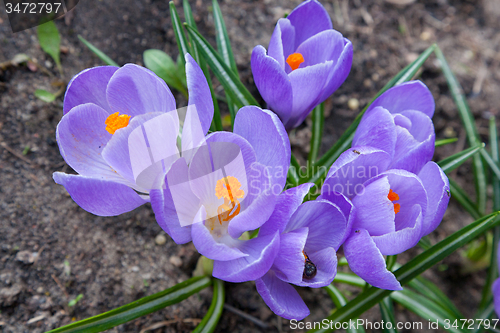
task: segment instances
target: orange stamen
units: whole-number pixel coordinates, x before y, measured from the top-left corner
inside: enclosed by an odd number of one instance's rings
[[[399,195],[391,189],[390,190],[388,196],[388,198],[391,202],[399,200]],[[393,203],[394,205],[394,211],[396,215],[400,210],[400,204],[398,203]]]
[[[304,62],[305,61],[303,56],[299,53],[293,53],[288,56],[286,60],[287,64],[291,67],[292,71],[298,68],[299,68],[300,64]]]
[[[400,210],[400,204],[396,203],[394,203],[394,211],[396,215]]]
[[[218,207],[218,219],[220,224],[222,225],[223,221],[229,221],[240,213],[241,206],[237,198],[244,198],[244,191],[240,188],[241,184],[236,177],[229,176],[221,179],[217,181],[215,189],[215,193],[219,200],[222,196],[224,199],[224,204]]]
[[[105,121],[105,124],[108,126],[105,128],[110,134],[114,134],[117,130],[125,127],[128,126],[131,116],[125,114],[119,115],[119,112],[116,112],[116,113],[109,115]]]

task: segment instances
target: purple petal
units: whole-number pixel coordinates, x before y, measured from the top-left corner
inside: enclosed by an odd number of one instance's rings
[[[427,196],[427,212],[423,221],[422,236],[426,235],[433,231],[440,223],[448,205],[450,198],[450,193],[449,180],[440,167],[435,162],[428,162],[421,170],[418,175],[425,189]]]
[[[195,105],[198,115],[198,119],[204,134],[206,134],[211,124],[214,112],[214,106],[209,86],[204,74],[200,67],[192,57],[188,54],[185,55],[186,65],[186,77],[189,96],[189,101],[188,105]]]
[[[403,252],[416,245],[419,241],[421,237],[422,219],[422,211],[420,205],[414,205],[412,208],[412,214],[409,219],[411,225],[413,222],[413,227],[409,227],[379,236],[373,236],[372,238],[380,252],[384,255],[395,255]]]
[[[377,175],[386,170],[391,160],[390,156],[385,152],[371,147],[362,146],[351,148],[340,155],[338,159],[334,162],[329,171],[325,182],[322,187],[322,194],[337,192],[342,194],[351,199],[363,190],[363,183],[367,180]]]
[[[368,283],[378,288],[392,290],[402,290],[401,284],[397,280],[393,273],[387,270],[384,258],[366,229],[357,229],[347,239],[344,245],[344,253],[349,264],[350,269],[356,274]]]
[[[280,18],[277,23],[269,44],[268,51],[268,55],[276,60],[280,64],[281,69],[285,70],[285,61],[290,54],[294,53],[295,49],[295,30],[288,19]]]
[[[302,54],[304,61],[299,68],[303,68],[307,66],[310,66],[328,61],[332,61],[334,66],[335,66],[344,48],[344,39],[341,33],[332,29],[322,31],[310,37],[297,47],[296,52]]]
[[[95,67],[84,70],[72,78],[67,87],[64,99],[63,112],[65,115],[74,107],[81,104],[92,103],[97,105],[106,110],[108,115],[112,112],[106,97],[106,91],[109,80],[118,69],[118,67],[110,66],[101,66],[99,67]]]
[[[288,135],[279,118],[274,114],[267,110],[263,110],[255,106],[247,106],[240,109],[237,114],[234,125],[234,133],[239,135],[246,139],[254,149],[258,162],[266,166],[266,170],[271,176],[274,184],[278,184],[276,192],[280,186],[279,193],[285,185],[291,156],[291,150]]]
[[[310,259],[315,265],[317,269],[317,273],[315,277],[311,279],[304,279],[299,283],[296,284],[300,286],[305,286],[313,288],[318,288],[326,286],[332,283],[336,275],[337,271],[337,260],[336,251],[331,247],[325,248],[319,251],[315,252],[310,252],[306,243],[305,251],[308,255]]]
[[[280,65],[277,60],[267,55],[264,47],[258,45],[253,50],[251,58],[251,67],[255,83],[262,97],[267,103],[269,108],[279,116],[283,123],[287,122],[291,114],[293,102],[292,85],[287,75]]]
[[[270,271],[261,278],[256,280],[256,287],[258,292],[269,307],[275,314],[283,318],[301,320],[310,314],[309,310],[300,296],[293,286],[277,278],[272,270]]]
[[[363,192],[354,197],[352,201],[354,206],[356,207],[356,216],[352,228],[355,229],[366,229],[371,236],[377,236],[396,231],[394,205],[388,198],[388,196],[391,186],[387,177],[379,177],[363,187]]]
[[[297,47],[304,41],[310,37],[324,30],[332,29],[332,23],[328,14],[322,5],[317,0],[309,0],[303,2],[290,13],[287,18],[295,29],[295,46]]]
[[[188,168],[184,158],[179,158],[171,167],[165,177],[165,182],[166,188],[154,189],[150,192],[151,204],[157,221],[161,228],[178,244],[183,244],[191,241],[191,223],[200,221],[195,221],[195,217],[200,207],[200,201],[192,192],[189,184],[188,173]]]
[[[344,235],[339,242],[338,245],[333,248],[337,251],[351,233],[352,226],[354,222],[356,214],[355,208],[351,200],[347,199],[344,195],[336,192],[331,192],[320,195],[316,200],[327,200],[337,206],[343,214],[347,219],[346,229]]]
[[[213,276],[222,280],[235,283],[255,280],[261,277],[268,272],[272,265],[280,246],[280,238],[277,232],[273,235],[269,235],[255,238],[242,242],[238,249],[249,256],[229,261],[214,261]]]
[[[495,311],[498,317],[499,315],[500,317],[500,279],[496,279],[494,283],[493,284],[492,288],[494,304]],[[266,303],[267,305],[267,300]]]
[[[388,90],[376,99],[370,106],[366,112],[367,115],[373,109],[378,106],[381,106],[388,110],[393,114],[400,113],[407,110],[415,110],[420,111],[427,115],[430,119],[433,116],[435,108],[435,103],[432,95],[428,88],[420,81],[412,81],[403,83]]]
[[[272,234],[278,230],[279,230],[280,234],[284,231],[286,225],[297,208],[302,204],[304,197],[308,194],[309,190],[314,184],[310,183],[306,183],[286,190],[278,196],[274,210],[271,216],[268,220],[259,230],[259,235],[263,235]]]
[[[249,256],[236,247],[240,241],[230,239],[229,235],[224,235],[218,243],[207,228],[203,223],[194,223],[191,228],[192,234],[192,241],[199,253],[207,257],[207,258],[219,261],[227,261]]]
[[[323,93],[320,99],[320,103],[325,100],[339,88],[346,79],[349,74],[352,65],[353,51],[352,43],[346,38],[344,38],[344,48],[340,56],[336,61],[335,67],[331,72],[327,80],[327,85],[323,89]]]
[[[304,262],[305,258],[302,251],[304,250],[308,234],[308,228],[300,228],[287,233],[280,234],[280,248],[273,265],[273,269],[277,270],[284,275],[284,280],[288,282],[296,284],[302,281],[304,266]]]
[[[73,175],[57,172],[53,174],[54,181],[58,184],[63,185],[76,203],[85,210],[93,214],[100,216],[116,216],[130,211],[138,207],[148,201],[142,198],[132,189],[128,186],[111,181],[103,180],[77,175]]]
[[[300,125],[314,107],[318,104],[323,92],[323,88],[327,82],[328,77],[333,67],[333,61],[328,61],[326,62],[303,68],[299,68],[290,73],[288,76],[292,86],[293,96],[293,102],[292,113],[288,121],[284,122],[285,126],[288,130]]]
[[[390,112],[381,107],[377,107],[363,117],[356,131],[353,139],[352,146],[370,146],[384,151],[393,157],[396,144],[396,127],[394,122],[394,118]]]
[[[284,231],[285,233],[305,227],[309,227],[309,232],[307,240],[306,247],[310,252],[316,252],[328,247],[337,248],[341,245],[340,242],[344,236],[347,224],[347,219],[337,206],[326,200],[317,200],[313,201],[308,201],[299,206],[291,218]]]
[[[151,71],[143,67],[132,64],[127,64],[116,71],[116,72],[110,80],[107,89],[107,99],[112,111],[133,116],[154,112],[168,112],[176,109],[175,100],[170,90],[163,80],[158,77]]]

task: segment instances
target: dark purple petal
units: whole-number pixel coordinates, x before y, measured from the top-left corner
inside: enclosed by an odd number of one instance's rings
[[[437,164],[433,162],[428,162],[421,170],[418,175],[425,189],[427,196],[427,212],[424,218],[421,236],[425,236],[434,230],[440,223],[448,205],[450,198],[450,190],[448,178]]]
[[[299,68],[290,73],[288,76],[292,86],[293,96],[293,102],[292,113],[288,121],[284,122],[285,126],[288,130],[293,128],[299,126],[315,106],[318,104],[331,70],[333,69],[333,61],[328,61],[326,62],[303,68]]]
[[[421,111],[429,117],[432,118],[435,108],[435,103],[432,95],[428,88],[420,81],[409,81],[394,87],[388,90],[376,99],[367,110],[366,114],[376,107],[381,106],[388,110],[393,114],[400,113],[407,110],[414,110]]]
[[[225,235],[219,239],[221,242],[217,242],[207,228],[203,223],[194,223],[191,228],[192,234],[192,241],[199,253],[207,257],[207,258],[219,261],[227,261],[249,256],[236,247],[240,241],[231,239],[229,235]]]
[[[352,229],[366,229],[371,236],[377,236],[396,231],[394,205],[388,198],[389,191],[391,186],[387,177],[379,177],[363,187],[363,191],[353,198],[352,202],[356,209],[356,214]]]
[[[301,320],[310,314],[309,310],[300,296],[293,286],[277,278],[272,270],[270,271],[261,278],[256,280],[256,287],[258,292],[272,311],[277,315],[287,319],[292,319]]]
[[[310,259],[315,265],[317,269],[316,276],[311,279],[304,279],[299,283],[297,285],[305,287],[318,288],[326,286],[332,283],[337,272],[337,260],[336,251],[331,247],[325,248],[319,251],[315,252],[308,251],[307,243],[305,250],[308,255]]]
[[[422,218],[422,213],[420,205],[414,205],[411,211],[412,213],[409,218],[410,222],[414,226],[392,232],[379,236],[372,236],[372,238],[382,255],[395,255],[403,252],[411,248],[417,244],[421,238]]]
[[[325,30],[317,34],[310,37],[297,47],[296,53],[300,53],[304,57],[304,61],[299,68],[302,68],[325,62],[331,60],[335,66],[344,48],[344,39],[341,33],[332,29],[330,30]]]
[[[401,284],[397,280],[393,273],[387,270],[385,261],[383,256],[370,236],[367,230],[363,229],[356,229],[346,241],[344,244],[344,253],[349,264],[350,269],[356,274],[368,283],[378,288],[392,290],[402,290]]]
[[[353,139],[352,146],[370,146],[384,151],[393,157],[396,144],[397,135],[396,134],[396,128],[393,115],[388,111],[381,107],[377,107],[363,117],[356,131]]]
[[[327,200],[337,206],[346,218],[347,220],[346,229],[344,235],[339,242],[338,245],[333,248],[337,251],[351,233],[352,226],[354,222],[356,214],[355,208],[351,200],[347,199],[344,195],[336,192],[331,192],[320,195],[316,200]]]
[[[152,112],[167,112],[176,110],[176,106],[174,97],[165,82],[148,69],[134,64],[127,64],[116,71],[110,80],[106,91],[107,99],[113,113],[118,112],[121,114],[126,114],[131,116],[135,116]]]
[[[324,30],[332,29],[332,23],[328,14],[322,5],[317,0],[306,0],[298,6],[289,14],[287,18],[295,29],[295,46],[296,48],[304,41],[310,37]]]
[[[132,189],[128,186],[111,181],[103,180],[77,175],[71,175],[57,172],[53,174],[54,181],[58,184],[63,185],[76,203],[85,210],[93,214],[101,216],[115,216],[133,210],[148,201],[142,198]]]
[[[280,18],[277,23],[269,44],[268,51],[268,55],[276,60],[279,64],[282,69],[285,70],[285,62],[287,58],[290,54],[294,53],[295,49],[294,42],[295,44],[295,30],[288,19]]]
[[[336,192],[344,194],[347,198],[352,199],[356,194],[361,192],[363,188],[362,184],[367,180],[377,175],[386,170],[391,161],[391,157],[385,152],[375,148],[364,146],[351,148],[340,155],[338,159],[334,162],[329,171],[321,192],[324,194]]]
[[[304,257],[303,252],[308,234],[308,228],[300,228],[287,233],[280,234],[280,248],[273,263],[273,269],[278,271],[284,275],[283,280],[296,284],[302,281],[305,257]]]
[[[261,277],[268,272],[272,265],[280,246],[280,238],[277,232],[273,235],[269,235],[255,238],[240,243],[239,249],[248,256],[243,257],[235,260],[227,261],[214,261],[213,276],[222,280],[235,283],[255,280]]]
[[[285,185],[291,156],[291,150],[288,135],[279,118],[273,113],[267,110],[263,110],[255,106],[247,106],[240,109],[236,116],[234,126],[234,133],[239,135],[246,139],[254,149],[258,162],[266,166],[266,170],[273,180],[273,185],[276,184],[282,189]]]
[[[320,103],[324,101],[338,89],[346,79],[349,74],[352,65],[353,51],[352,43],[346,38],[344,38],[344,48],[340,56],[336,59],[336,63],[327,80],[327,84],[323,89],[323,93],[320,99]]]
[[[492,288],[494,304],[495,311],[498,317],[499,315],[500,317],[500,279],[496,279],[494,283],[493,284]],[[266,303],[267,305],[267,300]]]
[[[183,244],[191,241],[191,228],[190,224],[194,222],[200,222],[194,220],[197,213],[200,207],[200,201],[192,192],[189,184],[188,173],[188,168],[184,158],[179,158],[171,167],[165,177],[165,188],[153,189],[150,193],[151,204],[157,221],[161,228],[178,244]]]
[[[106,91],[108,83],[113,74],[118,70],[118,67],[110,66],[101,66],[99,67],[95,67],[84,70],[72,78],[67,87],[64,99],[63,112],[65,114],[69,112],[74,107],[81,104],[92,103],[97,105],[106,110],[108,115],[112,112],[106,97]]]
[[[275,112],[279,116],[283,123],[287,122],[291,114],[293,103],[292,85],[285,71],[275,59],[267,55],[264,47],[258,45],[253,50],[251,58],[251,67],[255,83],[262,97],[266,102],[269,108]]]
[[[271,216],[268,220],[259,230],[259,235],[263,235],[272,234],[278,230],[282,233],[291,217],[298,207],[302,204],[304,197],[308,194],[309,190],[314,184],[310,183],[306,183],[286,190],[278,196],[274,210]]]
[[[308,201],[299,206],[291,218],[284,231],[285,233],[305,227],[309,228],[306,246],[308,252],[316,252],[328,247],[337,248],[341,245],[340,242],[344,236],[347,224],[347,219],[338,207],[326,200],[317,200],[313,201]]]

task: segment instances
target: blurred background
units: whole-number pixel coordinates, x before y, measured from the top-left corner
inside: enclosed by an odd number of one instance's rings
[[[117,1],[81,0],[75,9],[56,21],[61,37],[62,81],[52,59],[40,49],[35,28],[13,34],[3,6],[0,10],[0,331],[5,332],[41,332],[106,311],[172,286],[190,277],[199,256],[192,244],[176,245],[157,225],[149,204],[117,217],[98,217],[86,212],[73,202],[62,186],[53,183],[52,173],[56,171],[72,172],[60,155],[55,138],[55,129],[62,115],[62,95],[49,104],[34,97],[35,89],[43,89],[55,93],[76,74],[86,68],[104,64],[76,36],[81,35],[121,65],[131,62],[143,65],[143,52],[151,48],[163,50],[175,59],[178,53],[166,0],[127,0]],[[354,50],[352,70],[345,83],[326,103],[326,115],[322,152],[326,151],[344,131],[367,102],[399,71],[433,43],[438,43],[464,89],[481,135],[487,143],[489,115],[500,115],[500,0],[421,0],[386,0],[366,1],[329,0],[321,1],[331,16],[334,28],[352,41]],[[229,33],[241,79],[254,95],[259,96],[251,76],[250,57],[253,46],[261,44],[267,47],[276,21],[294,8],[300,1],[259,1],[221,0],[220,4]],[[469,319],[477,308],[486,273],[480,262],[471,262],[458,252],[424,274],[443,290]],[[226,304],[246,313],[246,318],[232,309],[226,309],[217,328],[221,331],[254,332],[290,331],[288,321],[277,318],[259,297],[252,282],[241,284],[226,284]],[[435,126],[437,139],[458,138],[456,143],[436,148],[435,161],[467,148],[466,135],[436,58],[432,54],[417,76],[428,85],[436,100]],[[210,305],[211,291],[207,289],[182,302],[114,329],[109,332],[143,332],[150,326],[153,332],[189,332],[198,324]],[[432,241],[438,241],[471,222],[471,218],[453,199],[442,223],[431,236]],[[300,293],[312,311],[307,321],[322,320],[334,306],[324,289],[301,289]],[[191,4],[199,30],[215,46],[211,1],[195,0]],[[307,156],[311,129],[310,118],[290,134],[293,152],[304,161]],[[474,190],[469,162],[449,175],[473,196]],[[397,306],[397,321],[423,321],[413,314]],[[23,52],[33,60],[27,65],[12,66],[10,60]],[[398,257],[398,262],[403,263],[422,250],[415,248]],[[381,321],[376,308],[364,314],[363,318]],[[188,103],[179,92],[173,91],[180,108]],[[359,291],[341,285],[350,296]],[[175,1],[182,19],[182,2]],[[218,94],[223,95],[222,87],[215,81]],[[78,301],[72,307],[67,304],[78,297]]]

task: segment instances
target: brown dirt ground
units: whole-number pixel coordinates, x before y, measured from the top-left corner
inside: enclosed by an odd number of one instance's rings
[[[0,71],[0,141],[10,149],[0,147],[0,329],[4,332],[41,332],[109,310],[171,286],[190,277],[198,256],[192,245],[177,246],[170,238],[164,246],[155,245],[155,236],[163,232],[155,222],[151,208],[147,205],[118,217],[98,217],[85,212],[74,203],[64,189],[54,183],[51,176],[54,171],[72,172],[60,155],[55,139],[55,128],[62,115],[62,98],[49,105],[33,97],[34,90],[40,88],[55,92],[51,77],[21,66]],[[422,0],[403,7],[382,0],[370,1],[323,0],[337,29],[354,43],[354,59],[350,77],[328,102],[322,150],[326,150],[347,127],[359,110],[350,110],[347,106],[348,99],[357,98],[362,108],[387,81],[433,42],[438,42],[465,91],[481,135],[487,141],[487,118],[500,113],[500,6],[498,0],[467,1],[449,0]],[[79,33],[121,64],[131,62],[142,64],[142,51],[151,48],[161,49],[175,57],[178,53],[170,21],[167,1],[152,0],[96,1],[80,1],[70,16],[56,22],[62,37],[64,77],[66,81],[82,70],[102,63],[76,38]],[[258,44],[267,46],[276,21],[301,1],[254,1],[228,0],[221,2],[241,77],[254,95],[259,95],[252,81],[249,63],[252,48]],[[436,149],[435,159],[439,160],[466,147],[465,133],[435,57],[431,56],[418,76],[430,87],[436,101],[435,127],[438,139],[458,136],[459,142]],[[267,323],[271,328],[266,330],[231,312],[225,311],[218,327],[219,332],[247,332],[276,331],[276,324],[284,331],[290,331],[288,321],[279,319],[268,309],[255,290],[253,283],[233,284],[227,283],[227,303]],[[441,266],[424,273],[451,297],[467,317],[472,318],[479,302],[485,271],[462,274],[463,263],[459,254],[452,254]],[[206,290],[183,302],[116,328],[109,332],[135,332],[161,321],[175,321],[153,332],[189,332],[195,327],[196,319],[202,318],[210,303],[212,291]],[[19,53],[26,53],[57,76],[52,60],[39,48],[34,28],[12,35],[4,10],[0,14],[0,62],[7,61]],[[452,201],[441,225],[430,237],[437,242],[472,221],[466,212]],[[310,321],[320,320],[328,315],[333,306],[326,293],[320,290],[299,290],[311,310]],[[214,43],[214,25],[209,1],[198,0],[191,4],[201,31]],[[306,157],[310,132],[310,119],[290,135],[295,155]],[[473,196],[470,163],[451,175]],[[424,321],[397,306],[397,319],[401,321]],[[26,264],[15,258],[20,251],[38,256],[34,264]],[[376,307],[362,316],[373,321],[381,319]],[[421,250],[413,249],[398,259],[402,264]],[[84,297],[70,310],[66,304],[80,293]],[[185,105],[186,100],[176,93],[179,106]],[[31,151],[25,156],[21,153],[28,145]],[[347,288],[348,293],[357,294],[357,289]],[[29,320],[37,317],[41,320],[28,324]]]

